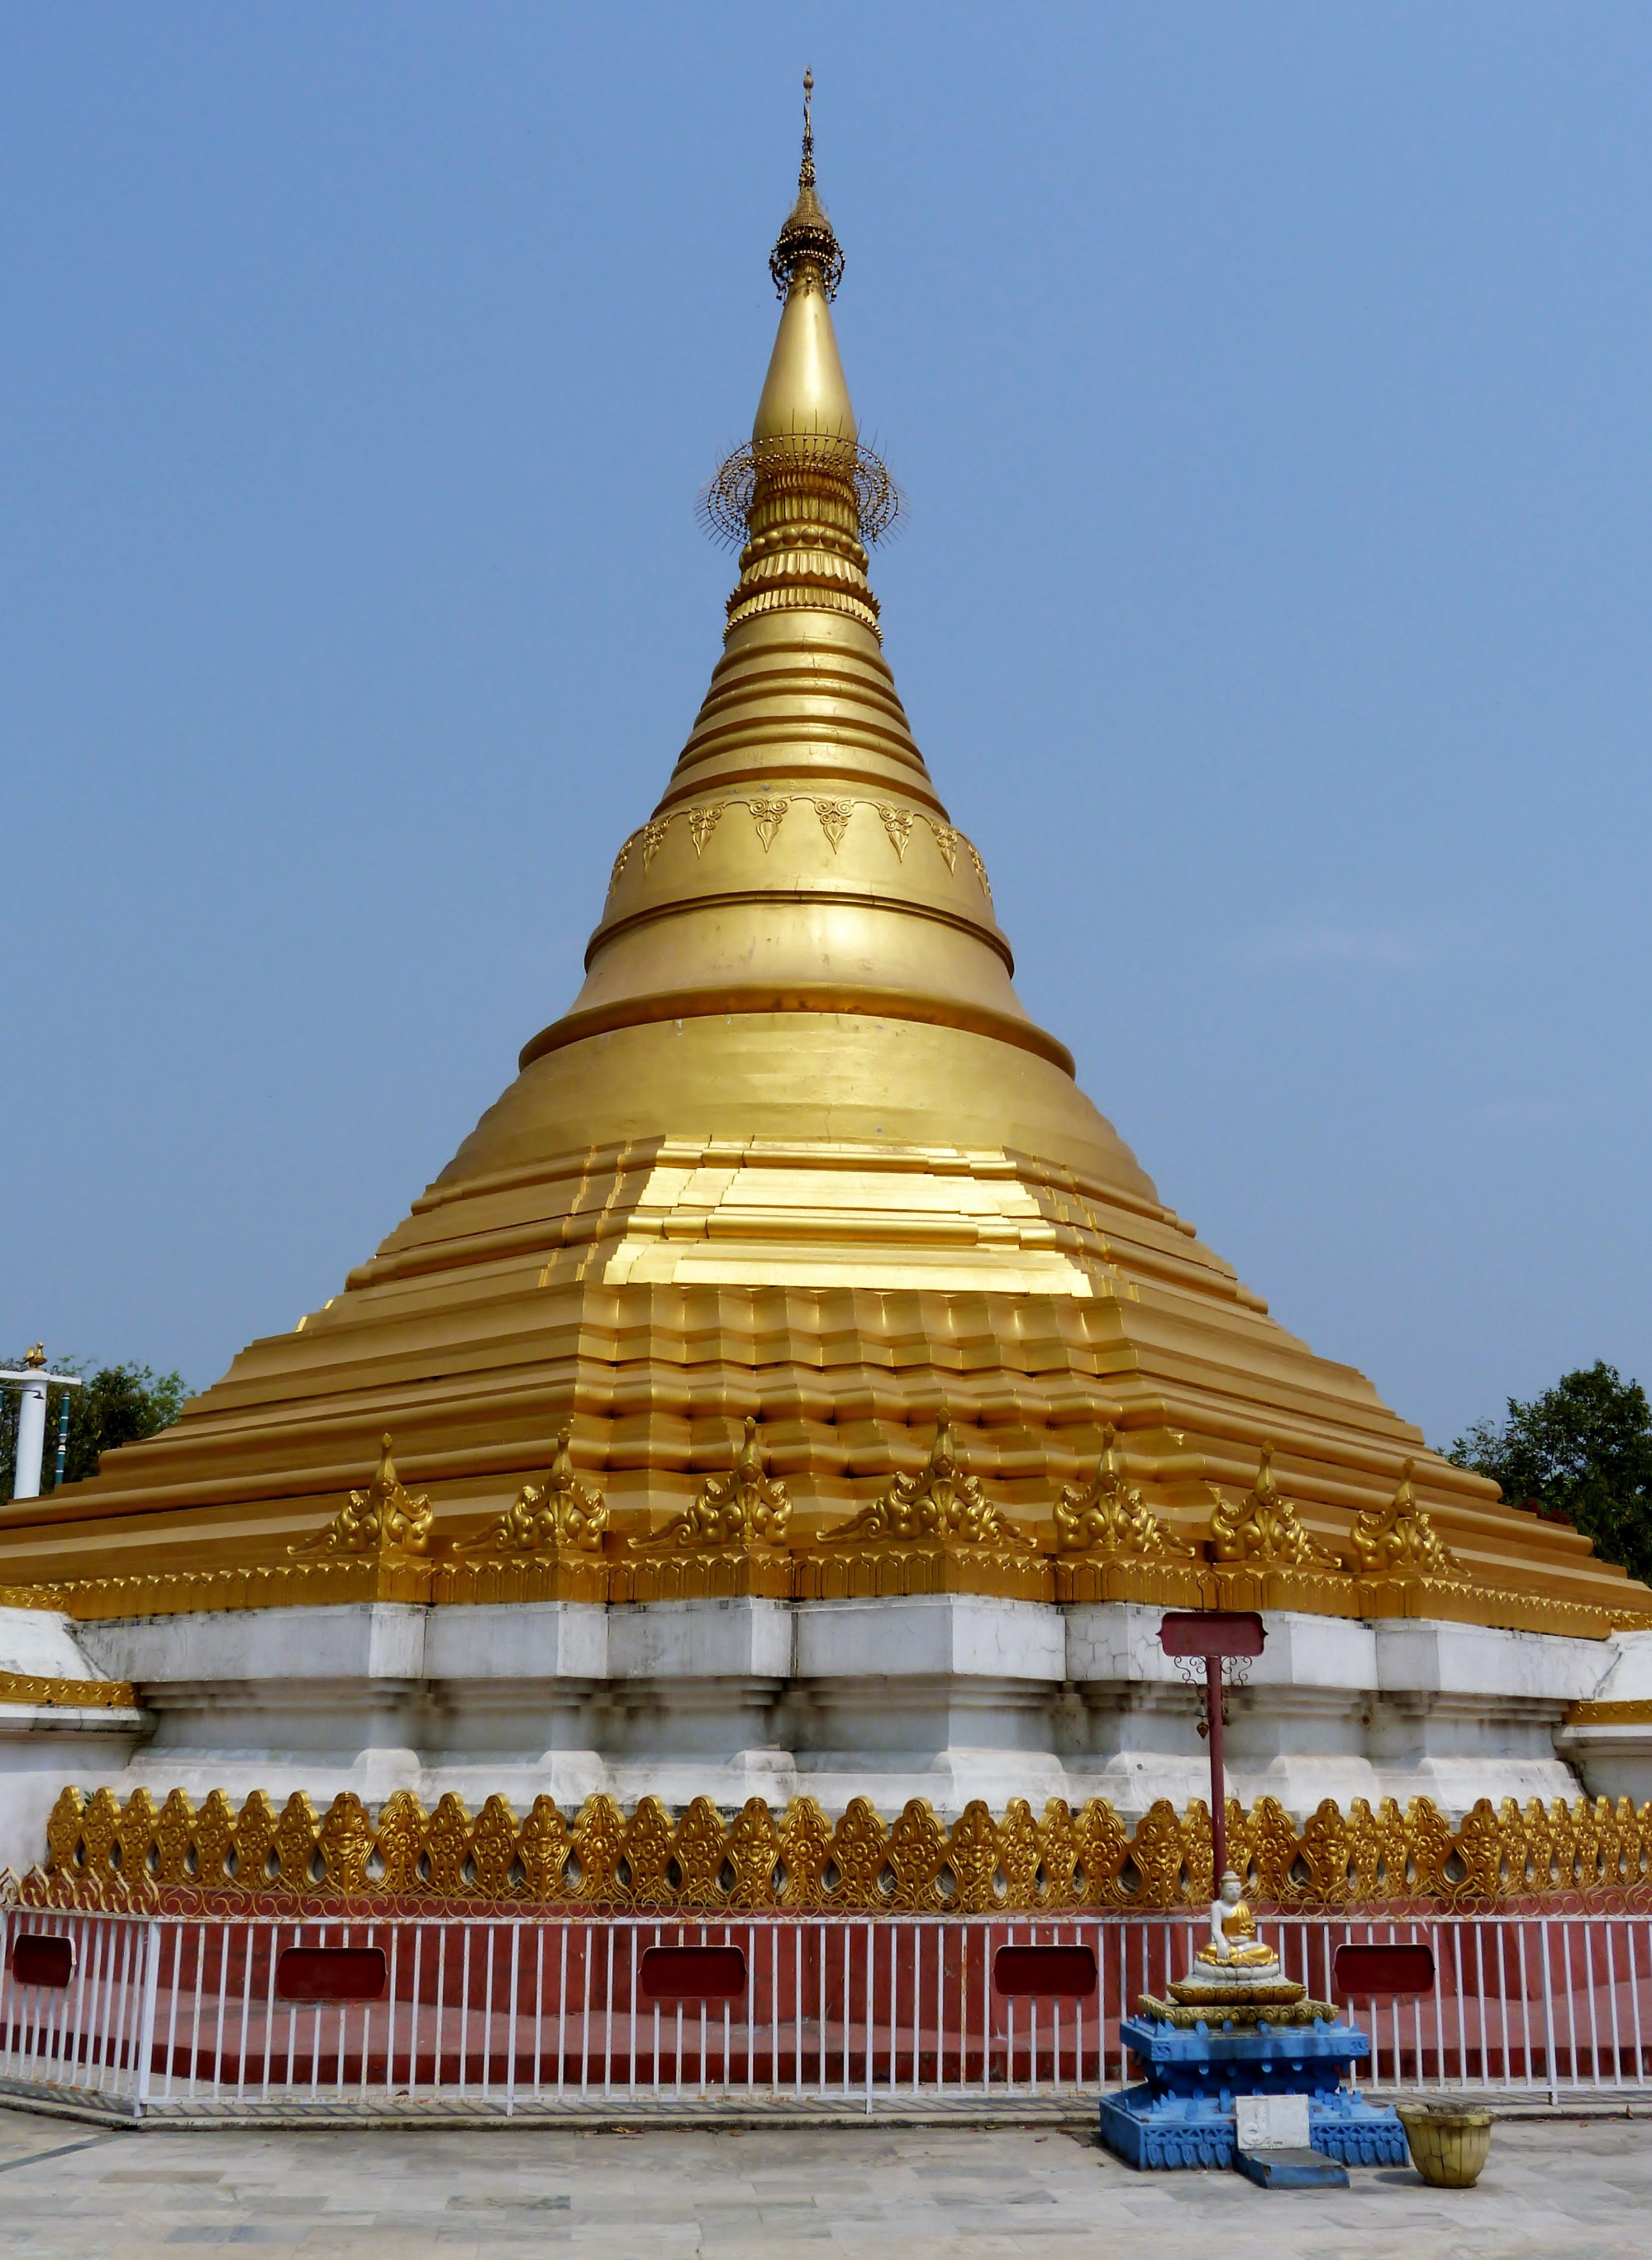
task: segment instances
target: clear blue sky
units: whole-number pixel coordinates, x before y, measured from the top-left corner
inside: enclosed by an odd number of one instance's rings
[[[1599,1355],[1652,1381],[1648,725],[1652,710],[1652,14],[1613,6],[570,7],[19,5],[0,9],[0,746],[4,751],[0,1343],[180,1366],[194,1385],[340,1288],[511,1076],[517,1048],[569,1001],[614,848],[654,803],[713,664],[730,565],[695,529],[695,490],[751,417],[776,315],[764,263],[795,178],[798,74],[813,63],[822,188],[848,254],[838,326],[857,406],[912,496],[912,529],[876,567],[891,662],[944,797],[987,854],[1027,1005],[1075,1048],[1084,1084],[1176,1205],[1319,1349],[1357,1363],[1435,1441]]]

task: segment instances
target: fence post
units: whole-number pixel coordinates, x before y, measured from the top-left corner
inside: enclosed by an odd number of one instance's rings
[[[512,1917],[511,1931],[511,1958],[507,2038],[506,2116],[513,2116],[515,2104],[517,2029],[521,1923],[519,1917]],[[633,2000],[633,2029],[635,2004]]]
[[[158,1993],[158,1981],[161,1954],[161,1924],[152,1920],[146,1926],[146,1955],[139,2034],[133,2116],[142,2116],[150,2093],[154,2035]]]
[[[1541,1956],[1543,1973],[1544,2016],[1550,2104],[1557,2107],[1559,2099],[1557,2066],[1555,2049],[1553,1992],[1548,1921],[1540,1921]]]

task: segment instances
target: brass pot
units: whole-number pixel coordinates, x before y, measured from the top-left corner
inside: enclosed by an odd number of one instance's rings
[[[1403,2125],[1412,2161],[1426,2183],[1434,2187],[1464,2188],[1476,2185],[1489,2156],[1492,2116],[1490,2112],[1443,2106],[1399,2105],[1396,2108]]]

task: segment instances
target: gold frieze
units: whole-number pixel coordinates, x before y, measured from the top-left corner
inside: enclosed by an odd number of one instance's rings
[[[374,1814],[354,1792],[340,1792],[321,1813],[302,1791],[278,1807],[260,1790],[237,1809],[217,1790],[197,1809],[176,1789],[158,1806],[145,1788],[121,1802],[105,1787],[89,1799],[72,1784],[61,1792],[46,1823],[45,1863],[24,1882],[28,1903],[86,1906],[209,1904],[225,1899],[293,1905],[464,1903],[704,1913],[781,1906],[803,1912],[1046,1913],[1205,1906],[1212,1891],[1209,1812],[1158,1802],[1130,1828],[1106,1802],[1011,1802],[999,1818],[975,1800],[948,1827],[925,1799],[912,1799],[891,1822],[858,1797],[833,1821],[812,1797],[795,1798],[778,1813],[759,1797],[730,1813],[700,1796],[675,1815],[658,1798],[644,1798],[628,1816],[611,1796],[593,1795],[569,1815],[542,1794],[524,1820],[497,1794],[475,1815],[450,1792],[428,1813],[413,1792],[397,1791]],[[1227,1806],[1228,1859],[1248,1896],[1277,1913],[1327,1907],[1455,1908],[1561,1901],[1575,1906],[1642,1904],[1652,1887],[1652,1804],[1480,1802],[1454,1827],[1429,1799],[1323,1804],[1299,1827],[1273,1799]]]

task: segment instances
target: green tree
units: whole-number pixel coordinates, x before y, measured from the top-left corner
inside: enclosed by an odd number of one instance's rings
[[[1635,1577],[1652,1584],[1652,1407],[1641,1384],[1623,1381],[1616,1369],[1598,1360],[1592,1367],[1570,1372],[1541,1396],[1525,1404],[1510,1398],[1505,1421],[1479,1421],[1452,1445],[1447,1456],[1497,1481],[1510,1504],[1534,1505],[1551,1519],[1568,1521],[1589,1538],[1602,1558],[1621,1564]]]
[[[188,1391],[177,1371],[157,1375],[151,1369],[131,1362],[99,1369],[86,1377],[86,1386],[77,1390],[47,1390],[46,1447],[41,1473],[43,1494],[54,1489],[61,1402],[68,1398],[70,1412],[64,1481],[74,1482],[97,1473],[100,1455],[123,1444],[154,1434],[175,1420]],[[15,1386],[0,1387],[0,1503],[12,1499],[15,1477],[19,1393]],[[85,1374],[84,1364],[72,1358],[48,1361],[48,1370]],[[23,1357],[6,1361],[15,1371],[23,1366]]]

